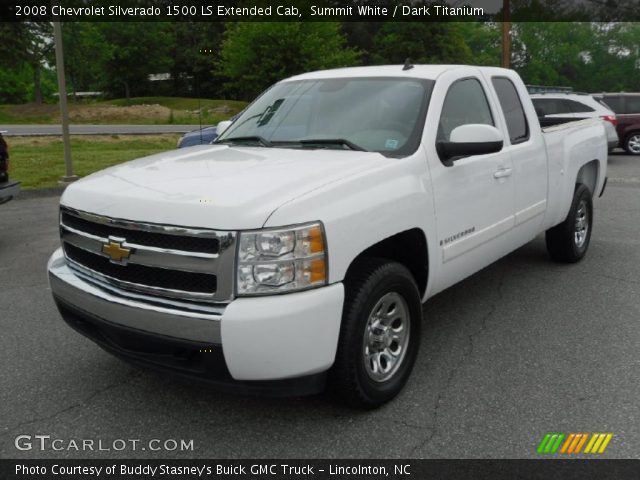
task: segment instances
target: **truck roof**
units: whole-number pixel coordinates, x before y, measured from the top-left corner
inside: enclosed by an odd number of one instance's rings
[[[500,70],[506,72],[511,70],[494,67],[479,67],[467,65],[423,65],[415,64],[411,69],[403,70],[404,65],[395,65],[373,66],[355,67],[341,68],[311,72],[298,75],[288,78],[285,81],[331,78],[360,77],[394,77],[419,78],[434,80],[438,78],[443,73],[451,70],[463,68],[477,68],[483,70],[489,70],[493,73]]]

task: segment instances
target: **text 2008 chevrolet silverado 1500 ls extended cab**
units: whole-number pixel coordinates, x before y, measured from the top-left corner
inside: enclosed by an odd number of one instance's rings
[[[349,403],[369,408],[394,398],[406,382],[416,358],[420,337],[421,303],[545,232],[551,258],[569,263],[580,260],[588,248],[593,222],[592,197],[604,190],[607,146],[603,122],[591,120],[569,123],[542,131],[526,89],[516,72],[497,68],[416,65],[350,68],[304,74],[277,83],[246,109],[213,144],[153,155],[93,174],[67,188],[61,200],[60,225],[62,247],[51,256],[48,268],[52,293],[66,322],[107,350],[131,362],[207,379],[217,384],[274,394],[313,393],[328,385]]]

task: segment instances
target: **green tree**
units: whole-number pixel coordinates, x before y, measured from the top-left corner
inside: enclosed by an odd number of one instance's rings
[[[381,22],[346,22],[341,26],[345,36],[347,45],[361,52],[361,61],[363,65],[369,65],[374,63],[374,41],[379,31],[385,24]]]
[[[523,22],[514,25],[514,46],[513,65],[527,83],[552,85],[571,86],[577,91],[595,92],[608,91],[635,91],[640,89],[640,25],[634,22],[622,23],[566,22]]]
[[[501,35],[500,24],[495,23],[475,22],[460,22],[457,27],[458,31],[471,51],[472,63],[476,65],[495,66],[499,66],[501,57]]]
[[[185,95],[220,97],[222,92],[221,81],[214,70],[214,64],[212,60],[218,54],[222,40],[225,25],[221,22],[184,22],[172,23],[172,35],[170,53],[172,64],[170,68],[173,84],[173,90],[176,94]]]
[[[591,85],[591,91],[640,91],[640,24],[633,22],[612,24],[593,24],[594,38],[589,53],[589,61],[585,68],[584,77],[581,81],[589,81]]]
[[[105,39],[96,23],[86,22],[66,22],[62,26],[65,66],[65,70],[69,86],[73,93],[80,91],[101,89],[105,85],[107,76],[106,62],[110,57],[112,49]]]
[[[171,58],[169,54],[169,49],[171,45],[170,24],[163,22],[96,22],[96,26],[110,47],[108,56],[104,64],[107,90],[113,93],[122,92],[128,100],[131,96],[132,89],[136,88],[142,91],[147,82],[148,74],[168,72],[171,65]]]
[[[43,98],[42,89],[42,72],[49,54],[53,50],[52,33],[52,26],[50,22],[0,22],[0,38],[11,40],[1,42],[0,53],[2,60],[2,67],[5,71],[4,76],[8,76],[8,71],[12,71],[19,77],[27,71],[31,72],[32,80],[30,91],[35,103],[41,103]]]
[[[514,39],[513,43],[512,62],[513,68],[518,71],[526,83],[536,84],[576,86],[576,82],[590,60],[589,50],[595,39],[589,23],[545,22],[523,22],[513,25]]]
[[[462,29],[459,23],[437,22],[386,22],[374,39],[372,57],[373,63],[380,64],[402,64],[408,57],[415,63],[464,63],[472,61],[472,52],[464,38]]]
[[[344,38],[339,29],[339,24],[332,22],[243,22],[228,24],[217,65],[217,72],[227,79],[226,87],[228,91],[243,99],[251,99],[268,86],[286,77],[307,71],[355,65],[359,59],[359,51],[346,47]]]
[[[30,93],[32,89],[32,73],[30,68],[27,64],[23,64],[21,68],[15,68],[11,69],[4,66],[0,66],[0,84],[2,87],[0,90],[0,103],[24,103],[28,101]]]

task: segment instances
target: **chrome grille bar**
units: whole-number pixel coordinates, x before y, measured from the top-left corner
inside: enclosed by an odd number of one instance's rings
[[[218,254],[209,254],[159,248],[129,243],[125,240],[121,244],[123,248],[131,249],[133,253],[127,262],[159,268],[171,269],[194,272],[210,273],[215,272]],[[102,247],[109,242],[109,238],[101,237],[79,231],[61,224],[61,237],[62,241],[109,259],[107,254],[103,253]]]
[[[64,249],[69,265],[93,279],[122,289],[171,298],[222,303],[230,301],[233,297],[236,232],[144,223],[120,219],[115,219],[72,209],[61,207],[60,231],[63,248],[69,244],[69,251]],[[204,289],[198,286],[198,291],[191,291],[183,285],[175,285],[174,278],[180,278],[179,272],[187,272],[181,275],[201,274],[203,279],[213,277],[211,291],[207,293],[206,280]],[[153,285],[153,275],[146,275],[146,271],[134,281],[127,278],[127,264],[138,265],[157,269],[165,279],[164,287]],[[115,261],[104,249],[111,241],[117,241],[119,247],[129,252],[125,259]],[[127,240],[128,231],[136,239],[164,245],[160,247]],[[80,260],[69,256],[74,247]],[[197,247],[205,247],[208,251],[193,251]],[[177,274],[166,280],[171,271]],[[107,268],[110,263],[118,265]],[[99,266],[94,265],[94,257]],[[78,222],[74,218],[83,220]]]

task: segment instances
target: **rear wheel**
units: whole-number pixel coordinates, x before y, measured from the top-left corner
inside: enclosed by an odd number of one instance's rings
[[[546,244],[549,255],[555,261],[567,263],[575,263],[583,258],[589,246],[593,221],[593,215],[592,196],[590,191],[584,184],[577,184],[571,207],[567,217],[562,223],[546,231]]]
[[[626,139],[624,144],[624,148],[626,152],[632,155],[640,155],[640,132],[634,132],[629,135]]]
[[[341,400],[358,408],[374,408],[394,398],[404,386],[414,365],[419,345],[422,314],[420,297],[415,281],[407,268],[398,263],[382,259],[365,259],[356,266],[345,282],[345,302],[339,343],[335,362],[330,374],[330,387]]]

